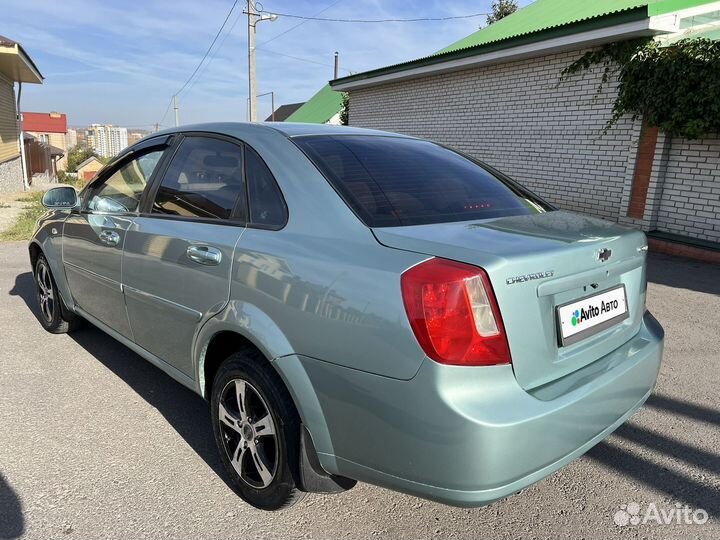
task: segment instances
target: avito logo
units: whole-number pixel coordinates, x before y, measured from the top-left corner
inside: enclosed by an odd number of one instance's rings
[[[587,309],[583,308],[576,310],[572,315],[571,322],[572,326],[576,326],[582,322],[588,320],[601,314],[608,313],[619,308],[619,301],[615,299],[616,300],[601,301],[600,306],[589,305]]]

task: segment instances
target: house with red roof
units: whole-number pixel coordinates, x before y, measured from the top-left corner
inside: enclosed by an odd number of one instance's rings
[[[54,175],[59,171],[64,171],[67,167],[67,119],[65,113],[51,112],[22,112],[22,123],[23,131],[31,136],[42,145],[49,147],[50,153],[55,156],[54,161],[51,165],[54,170]],[[42,171],[33,171],[37,173]]]

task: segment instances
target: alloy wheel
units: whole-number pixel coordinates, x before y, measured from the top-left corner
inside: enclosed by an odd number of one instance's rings
[[[260,489],[268,487],[273,480],[277,471],[279,459],[278,443],[275,424],[267,404],[256,388],[246,380],[234,379],[227,383],[221,394],[218,410],[223,447],[235,471],[244,482],[253,488]]]
[[[38,290],[38,296],[41,313],[48,323],[52,322],[55,311],[55,293],[49,269],[43,260],[38,265],[36,279]]]

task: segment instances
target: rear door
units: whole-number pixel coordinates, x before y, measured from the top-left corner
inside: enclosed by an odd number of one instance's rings
[[[147,186],[158,169],[169,139],[165,137],[139,147],[102,173],[87,191],[80,211],[72,213],[65,222],[63,232],[63,262],[74,303],[83,310],[125,337],[132,338],[123,299],[121,281],[121,266],[122,252],[127,232],[136,214]]]
[[[127,231],[122,265],[125,300],[135,342],[189,376],[193,376],[191,348],[195,334],[205,321],[222,310],[228,302],[232,264],[235,247],[245,229],[247,209],[242,144],[229,138],[197,133],[183,136],[165,173],[154,182],[150,195],[140,214]]]

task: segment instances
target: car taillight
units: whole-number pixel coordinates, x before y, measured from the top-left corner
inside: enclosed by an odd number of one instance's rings
[[[439,363],[457,365],[487,365],[506,364],[511,362],[508,344],[496,300],[487,275],[481,268],[445,259],[433,258],[409,269],[401,275],[401,287],[404,304],[413,331],[420,345],[428,356]]]

